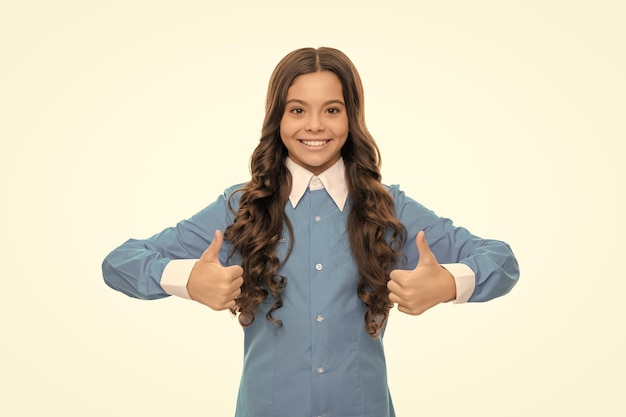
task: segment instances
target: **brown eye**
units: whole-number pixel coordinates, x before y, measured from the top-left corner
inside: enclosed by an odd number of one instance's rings
[[[299,107],[295,107],[290,110],[290,112],[294,114],[298,114],[298,115],[303,113],[304,111],[303,109]]]
[[[336,114],[340,112],[340,109],[335,107],[331,108],[330,108],[326,111],[331,114]]]

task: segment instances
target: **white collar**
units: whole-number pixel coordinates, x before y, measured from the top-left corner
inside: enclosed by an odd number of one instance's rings
[[[287,158],[286,165],[290,172],[292,177],[292,187],[289,199],[293,207],[295,208],[306,191],[307,187],[312,190],[325,189],[341,212],[344,209],[348,193],[347,185],[345,177],[345,167],[342,157],[332,166],[318,176],[292,161],[290,158]]]

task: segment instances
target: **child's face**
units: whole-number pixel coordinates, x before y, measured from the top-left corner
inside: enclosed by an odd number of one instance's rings
[[[285,111],[280,122],[280,132],[281,138],[288,151],[289,157],[296,163],[317,175],[321,173],[338,161],[341,154],[341,149],[346,142],[349,130],[348,118],[344,101],[341,82],[335,74],[329,71],[323,71],[298,76],[288,90]]]

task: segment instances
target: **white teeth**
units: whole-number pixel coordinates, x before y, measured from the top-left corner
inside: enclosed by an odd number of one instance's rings
[[[315,147],[319,147],[324,145],[328,142],[326,141],[307,141],[303,140],[302,143],[308,146]]]

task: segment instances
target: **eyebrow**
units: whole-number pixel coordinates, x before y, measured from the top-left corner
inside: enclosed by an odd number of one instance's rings
[[[345,106],[345,104],[342,100],[338,99],[332,99],[327,101],[322,104],[324,106],[331,104],[340,104],[344,106]],[[300,99],[289,99],[291,100],[287,100],[285,104],[289,104],[293,102],[305,105],[309,104],[305,101]]]

